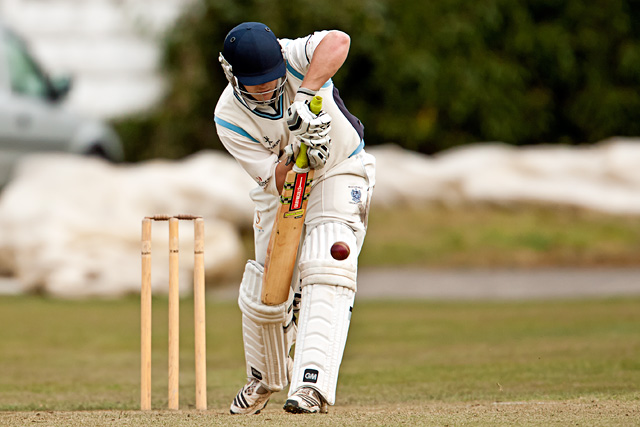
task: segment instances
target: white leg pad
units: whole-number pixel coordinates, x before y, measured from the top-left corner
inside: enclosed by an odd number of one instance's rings
[[[346,343],[356,289],[357,261],[357,246],[355,234],[347,225],[336,223],[324,223],[310,230],[305,240],[300,259],[301,298],[295,356],[289,396],[302,386],[312,387],[319,391],[330,405],[334,405],[339,370]],[[337,261],[330,256],[330,248],[336,241],[343,241],[350,246],[351,252],[347,260]]]
[[[339,367],[341,363],[347,336],[355,293],[350,288],[322,285],[307,285],[302,290],[302,304],[299,323],[291,386],[289,392],[289,396],[302,386],[311,386],[320,392],[330,405],[335,404],[335,398]],[[312,304],[304,303],[311,300]]]
[[[292,292],[287,302],[274,306],[265,305],[261,301],[261,294],[263,270],[263,266],[251,259],[246,265],[239,293],[238,303],[242,314],[243,336],[246,364],[247,376],[258,379],[268,388],[273,391],[280,391],[288,385],[287,357],[295,334],[295,326],[293,322]]]

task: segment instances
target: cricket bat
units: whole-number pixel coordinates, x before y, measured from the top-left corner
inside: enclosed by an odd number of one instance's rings
[[[296,260],[297,254],[305,217],[307,204],[314,172],[309,166],[306,144],[302,144],[293,169],[287,173],[280,198],[280,205],[271,234],[266,256],[263,278],[261,301],[267,305],[279,305],[287,300]],[[310,110],[315,114],[319,114],[322,108],[322,97],[315,95],[310,104]]]

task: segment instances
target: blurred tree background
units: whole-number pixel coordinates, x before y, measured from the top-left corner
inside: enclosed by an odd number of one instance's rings
[[[333,80],[350,110],[365,123],[367,145],[393,143],[424,153],[434,153],[453,146],[482,141],[500,141],[516,145],[540,143],[592,143],[611,136],[640,136],[640,0],[449,0],[427,1],[399,0],[326,0],[321,2],[306,0],[202,0],[188,11],[167,36],[163,63],[169,86],[164,102],[146,115],[119,120],[116,125],[125,142],[127,160],[134,161],[157,157],[179,158],[203,149],[221,149],[212,120],[217,99],[227,83],[216,59],[228,31],[242,21],[259,21],[268,24],[279,38],[297,38],[322,29],[340,29],[350,34],[352,43],[349,58]]]

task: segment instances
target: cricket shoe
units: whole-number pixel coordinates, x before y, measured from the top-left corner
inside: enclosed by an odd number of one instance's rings
[[[230,414],[242,414],[244,415],[259,414],[262,409],[266,406],[273,392],[268,389],[261,384],[260,381],[254,378],[250,378],[248,383],[238,392],[230,407]]]
[[[302,387],[287,399],[283,408],[286,411],[292,413],[328,413],[328,406],[326,402],[319,392],[313,388],[309,387]]]

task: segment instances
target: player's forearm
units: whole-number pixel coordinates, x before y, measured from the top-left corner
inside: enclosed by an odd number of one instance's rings
[[[275,177],[278,194],[281,194],[286,177],[287,173],[291,170],[294,164],[293,162],[286,166],[284,161],[277,164],[275,171]]]
[[[322,40],[314,51],[312,60],[308,71],[304,78],[301,86],[313,90],[319,90],[329,79],[333,77],[343,64],[347,57],[350,45],[350,38],[346,33],[339,31],[330,31]]]

